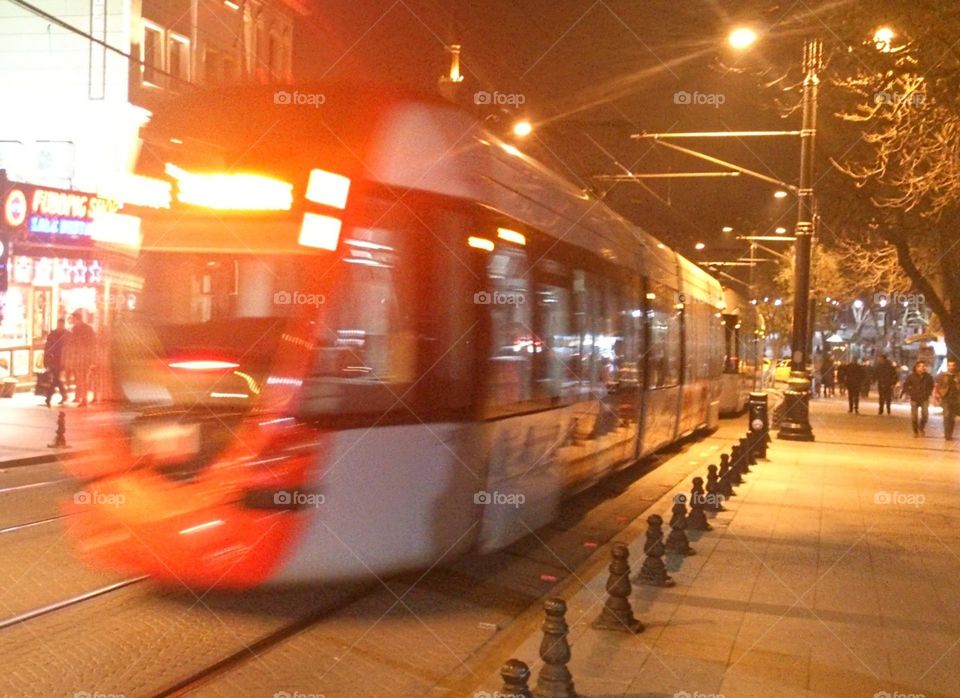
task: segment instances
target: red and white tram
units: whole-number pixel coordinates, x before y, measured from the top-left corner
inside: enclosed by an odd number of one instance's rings
[[[670,442],[717,423],[723,358],[722,289],[715,279],[480,126],[472,116],[450,104],[390,90],[323,86],[296,89],[323,100],[278,99],[272,88],[239,88],[184,98],[155,114],[145,130],[138,170],[170,195],[170,208],[144,213],[140,310],[115,329],[114,367],[124,415],[97,455],[72,464],[91,496],[71,507],[81,515],[72,529],[84,554],[97,563],[193,585],[234,587],[343,579],[429,566],[472,550],[496,550],[553,519],[561,499]]]

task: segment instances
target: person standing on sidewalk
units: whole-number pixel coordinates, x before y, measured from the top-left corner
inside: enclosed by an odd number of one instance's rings
[[[81,407],[86,406],[88,402],[91,374],[95,360],[96,352],[96,335],[92,327],[83,320],[83,314],[81,310],[77,310],[71,316],[73,324],[70,334],[70,347],[71,367],[75,375],[76,387],[75,399]]]
[[[859,405],[860,393],[864,380],[864,369],[856,359],[852,359],[846,366],[844,374],[845,382],[847,389],[849,412],[859,414]]]
[[[821,381],[823,389],[823,397],[833,397],[835,394],[834,385],[835,387],[835,365],[831,356],[827,354],[821,367]]]
[[[878,414],[883,414],[885,407],[887,414],[890,414],[894,388],[897,381],[897,374],[896,370],[885,354],[881,354],[876,363],[875,373],[878,385],[879,401],[879,409]]]
[[[43,358],[44,366],[48,375],[45,396],[45,403],[47,407],[51,406],[52,397],[55,391],[59,389],[62,404],[66,402],[68,396],[64,380],[65,360],[70,333],[66,328],[64,319],[60,318],[58,322],[56,328],[49,333],[45,342]]]
[[[911,417],[914,437],[924,436],[929,414],[929,400],[934,388],[933,378],[926,371],[926,367],[924,361],[917,361],[912,372],[905,381],[900,396],[907,395],[911,402]]]
[[[960,373],[958,373],[958,364],[956,359],[950,358],[947,362],[947,372],[938,376],[936,383],[936,394],[943,408],[943,419],[945,440],[952,441],[956,418],[960,412]]]

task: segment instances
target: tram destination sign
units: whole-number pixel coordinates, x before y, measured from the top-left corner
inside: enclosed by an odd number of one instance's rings
[[[2,210],[0,214],[0,230],[17,239],[43,244],[88,244],[92,241],[94,220],[98,215],[115,213],[121,208],[118,201],[87,192],[66,190],[8,181],[2,189]]]

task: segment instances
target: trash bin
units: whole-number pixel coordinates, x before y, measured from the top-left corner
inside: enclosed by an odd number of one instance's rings
[[[751,392],[748,401],[748,432],[755,441],[756,452],[761,458],[766,458],[766,450],[769,439],[769,426],[768,397],[766,393],[758,392]]]

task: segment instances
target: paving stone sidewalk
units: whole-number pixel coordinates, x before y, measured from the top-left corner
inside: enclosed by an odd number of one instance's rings
[[[589,698],[668,696],[721,696],[725,698],[814,696],[899,698],[960,696],[960,453],[955,442],[944,442],[937,415],[924,438],[913,439],[905,406],[896,405],[893,416],[880,416],[861,406],[861,415],[847,415],[845,400],[814,400],[811,418],[818,441],[812,444],[774,440],[766,461],[760,461],[723,512],[711,519],[714,531],[690,535],[696,556],[665,558],[677,586],[665,589],[633,585],[632,604],[647,630],[637,636],[591,628],[605,601],[605,571],[568,587],[566,595],[573,657],[570,664],[578,693]],[[537,654],[542,634],[532,627],[527,639],[499,648],[503,660],[516,657],[531,665],[534,687],[541,663]],[[640,570],[645,524],[638,520],[621,539],[630,545],[632,571]],[[494,695],[501,685],[497,673],[489,673],[471,696]],[[690,488],[688,483],[665,495],[652,510],[668,519],[672,495]]]

